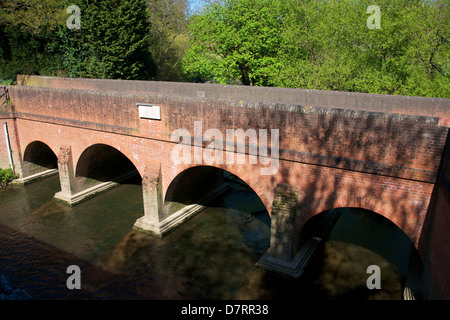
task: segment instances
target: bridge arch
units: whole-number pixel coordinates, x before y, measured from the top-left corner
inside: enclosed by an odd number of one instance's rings
[[[324,202],[326,201],[317,200],[306,208],[300,210],[298,223],[301,230],[309,219],[323,212],[334,209],[343,208],[357,208],[366,210],[383,217],[390,221],[407,235],[416,249],[419,250],[419,242],[421,230],[421,225],[418,217],[412,214],[408,214],[408,210],[413,208],[398,208],[394,206],[392,202],[388,202],[374,197],[346,196],[340,196],[333,201]]]
[[[86,148],[80,155],[76,163],[75,174],[75,178],[84,178],[92,180],[104,182],[109,181],[122,181],[128,177],[139,175],[141,177],[140,173],[130,158],[114,147],[103,143],[96,143]]]
[[[54,151],[45,143],[36,139],[28,144],[24,151],[22,166],[22,174],[25,179],[34,176],[38,175],[42,175],[47,172],[56,172],[58,167],[57,162],[57,157]]]
[[[167,186],[165,194],[161,198],[159,215],[158,219],[153,219],[149,222],[160,226],[154,230],[156,235],[163,236],[206,207],[216,208],[211,213],[217,212],[236,228],[249,246],[257,254],[261,254],[266,251],[270,244],[270,215],[262,200],[252,187],[239,177],[229,171],[222,168],[208,165],[187,166],[177,174]],[[138,220],[136,227],[141,228],[143,221]],[[248,228],[252,229],[253,237],[248,234]]]
[[[241,168],[246,166],[220,165],[194,165],[178,164],[177,166],[173,167],[169,173],[165,175],[165,181],[162,194],[164,204],[167,204],[170,199],[180,193],[179,186],[188,182],[191,184],[201,183],[201,180],[208,181],[212,185],[219,187],[221,177],[222,177],[223,173],[232,175],[242,182],[257,195],[270,216],[271,212],[273,196],[271,190],[267,190],[263,188],[265,182],[263,177],[252,174],[252,168]],[[208,180],[208,173],[212,174],[215,180],[214,181]],[[199,173],[203,173],[199,176],[195,178],[195,173]],[[209,185],[205,184],[206,188]]]
[[[79,156],[74,169],[75,162],[72,158],[71,148],[66,146],[61,147],[60,156],[58,163],[60,171],[60,177],[61,191],[55,194],[54,199],[70,205],[75,205],[81,202],[89,199],[96,195],[109,190],[126,181],[128,182],[142,184],[142,177],[132,161],[123,153],[110,145],[100,143],[96,143],[86,148]]]
[[[335,263],[339,260],[341,264],[344,260],[348,264],[356,263],[359,267],[367,263],[366,267],[379,262],[397,275],[394,281],[399,283],[403,288],[407,287],[415,293],[420,295],[422,289],[422,277],[424,265],[422,257],[409,236],[396,224],[384,216],[373,211],[356,207],[341,207],[324,211],[313,216],[306,222],[303,229],[304,233],[299,245],[301,247],[310,237],[318,237],[327,243],[327,254],[331,259],[328,263]],[[332,229],[325,232],[320,231],[329,224],[325,221],[337,213],[337,218],[332,223]],[[366,269],[357,270],[352,267],[352,272],[359,273],[361,277],[366,277]],[[334,267],[330,264],[327,268]],[[340,257],[336,261],[336,256]]]

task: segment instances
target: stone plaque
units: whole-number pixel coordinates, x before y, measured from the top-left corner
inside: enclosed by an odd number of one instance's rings
[[[140,118],[156,120],[161,120],[161,118],[160,107],[152,104],[137,103],[139,110],[139,114]]]

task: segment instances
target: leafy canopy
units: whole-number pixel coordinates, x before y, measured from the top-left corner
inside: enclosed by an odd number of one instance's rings
[[[189,26],[192,38],[191,47],[184,60],[185,71],[200,78],[212,77],[214,81],[221,83],[232,83],[235,78],[239,78],[245,85],[273,85],[268,77],[278,65],[278,53],[280,42],[280,23],[277,2],[273,0],[230,0],[228,1],[216,1],[207,6],[204,12],[199,15],[193,17]]]
[[[381,15],[381,29],[369,29],[366,25],[371,13],[367,13],[367,8],[374,2],[349,0],[333,1],[292,0],[215,0],[189,22],[191,45],[183,62],[184,70],[194,78],[221,83],[241,83],[247,85],[263,85],[285,87],[442,97],[450,97],[449,78],[450,33],[449,29],[450,11],[448,0],[425,1],[421,0],[377,0]]]
[[[82,14],[81,29],[77,31],[63,29],[67,39],[67,49],[75,49],[80,56],[74,62],[79,76],[99,78],[130,79],[147,79],[151,76],[153,62],[148,49],[148,43],[150,24],[148,17],[147,5],[145,0],[132,0],[128,1],[122,0],[84,0],[80,4]]]

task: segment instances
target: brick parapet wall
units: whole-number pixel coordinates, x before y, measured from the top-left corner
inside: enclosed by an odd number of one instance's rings
[[[218,100],[254,101],[259,102],[289,104],[322,107],[342,108],[356,110],[417,115],[445,118],[450,119],[449,99],[375,94],[303,89],[255,87],[228,85],[145,81],[71,78],[18,75],[17,79],[19,85],[73,89],[108,91],[149,94],[153,94],[188,97],[197,97]]]

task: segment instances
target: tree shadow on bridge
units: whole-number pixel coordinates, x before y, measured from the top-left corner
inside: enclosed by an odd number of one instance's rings
[[[316,116],[298,111],[293,114],[294,120],[288,116],[280,117],[280,151],[289,148],[289,137],[282,129],[293,125],[287,121],[295,121],[302,133],[300,143],[304,148],[304,153],[296,156],[300,162],[310,164],[304,173],[293,172],[285,168],[280,170],[281,180],[272,176],[272,185],[283,184],[292,186],[292,181],[303,181],[299,188],[300,195],[298,219],[303,223],[319,212],[336,207],[338,203],[362,203],[367,199],[389,199],[394,205],[392,211],[377,212],[394,221],[398,227],[411,235],[417,227],[416,222],[410,220],[412,216],[427,212],[422,231],[415,240],[419,251],[426,252],[429,239],[428,231],[433,220],[433,195],[429,205],[427,195],[422,191],[423,199],[415,201],[415,206],[406,203],[405,199],[409,198],[410,187],[417,188],[413,178],[422,181],[433,178],[424,168],[438,169],[434,165],[440,162],[441,150],[435,146],[442,142],[442,137],[448,135],[448,128],[431,128],[436,124],[425,124],[421,118],[379,113],[365,113],[361,115],[357,112],[322,110]],[[380,184],[370,184],[359,179],[373,178],[378,175],[385,180],[401,175],[405,177],[403,190],[387,183],[385,188],[380,188]],[[382,203],[374,204],[372,210],[376,212],[375,208],[382,209]],[[366,172],[355,176],[351,175],[358,172]],[[374,234],[375,239],[384,235]],[[283,160],[283,152],[279,156]]]

